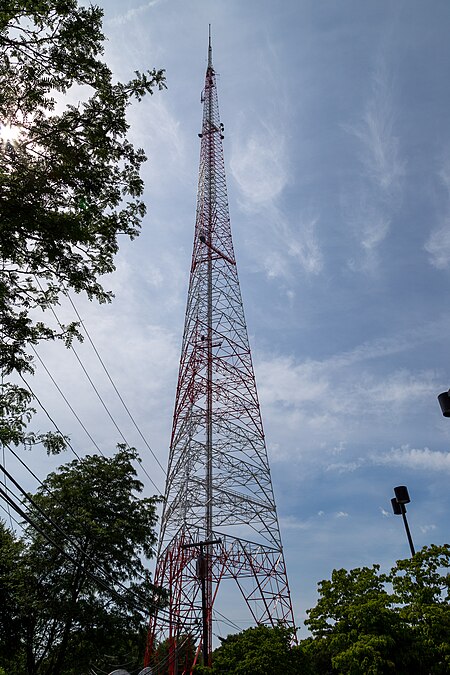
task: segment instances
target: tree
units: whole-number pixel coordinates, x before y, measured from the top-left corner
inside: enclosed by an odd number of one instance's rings
[[[399,561],[389,574],[380,574],[378,565],[347,571],[343,569],[333,571],[331,579],[319,583],[319,599],[316,607],[308,611],[308,618],[305,622],[313,635],[299,644],[314,673],[360,675],[393,673],[397,675],[439,673],[449,673],[450,609],[448,593],[450,578],[447,571],[450,566],[450,546],[425,547],[411,559]]]
[[[299,654],[295,649],[291,649],[292,631],[281,626],[271,628],[264,625],[260,625],[254,628],[250,628],[238,634],[230,635],[224,640],[219,648],[214,651],[211,672],[215,675],[265,675],[269,674],[274,675],[296,675],[300,672],[299,667]]]
[[[422,664],[422,673],[450,673],[450,545],[440,546],[432,545],[425,547],[412,558],[398,561],[391,574],[393,593],[401,620],[411,627],[413,637],[412,656],[415,661]]]
[[[101,59],[104,37],[101,31],[102,10],[96,6],[79,7],[77,0],[11,0],[0,12],[0,80],[3,86],[0,101],[0,124],[3,130],[10,128],[15,134],[14,140],[2,136],[0,143],[0,303],[1,342],[0,367],[3,375],[32,373],[33,359],[29,348],[42,340],[61,338],[68,343],[78,334],[76,322],[55,329],[40,319],[37,310],[46,310],[58,303],[61,293],[71,290],[102,302],[110,301],[112,294],[102,287],[99,277],[114,270],[114,261],[120,235],[136,237],[146,208],[141,199],[143,189],[140,168],[146,158],[142,149],[135,149],[127,138],[126,110],[132,101],[165,86],[163,70],[139,72],[127,83],[113,82],[112,72]],[[26,428],[32,414],[30,391],[7,382],[0,393],[0,441],[11,443],[43,441],[50,450],[59,450],[65,441],[49,435],[26,434]],[[63,104],[74,89],[85,98],[77,104]]]
[[[18,572],[18,566],[21,559],[23,544],[16,539],[12,532],[5,527],[4,523],[0,520],[0,605],[1,609],[0,616],[0,675],[5,675],[1,665],[6,665],[10,654],[21,652],[19,635],[20,629],[20,614],[19,599],[22,589],[22,581],[21,576]]]
[[[6,601],[2,606],[2,630],[0,634],[0,664],[11,674],[81,675],[88,672],[91,663],[103,664],[105,654],[113,655],[115,663],[137,667],[142,660],[149,612],[157,597],[164,602],[150,582],[145,563],[152,555],[155,542],[156,498],[139,498],[143,487],[132,464],[137,458],[136,451],[121,447],[113,458],[90,456],[64,465],[49,475],[32,499],[28,512],[30,520],[20,541],[4,531],[0,541],[1,578],[0,585]],[[14,628],[15,646],[12,650],[7,633]]]

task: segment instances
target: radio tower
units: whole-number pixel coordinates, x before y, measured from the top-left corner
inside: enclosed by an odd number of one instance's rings
[[[204,92],[202,92],[203,112],[196,221],[187,305],[177,388],[158,554],[154,583],[169,591],[169,605],[151,618],[146,663],[159,672],[155,657],[156,646],[167,639],[168,653],[165,672],[176,675],[178,655],[188,634],[201,637],[195,660],[202,650],[204,663],[208,663],[212,645],[212,611],[219,589],[229,582],[237,586],[255,624],[295,626],[254,374],[231,235],[222,144],[223,126],[220,121],[210,35]]]

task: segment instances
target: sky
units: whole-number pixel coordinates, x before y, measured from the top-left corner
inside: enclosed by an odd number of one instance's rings
[[[110,306],[97,306],[81,298],[73,299],[108,370],[158,460],[166,466],[182,336],[195,216],[202,108],[200,102],[207,61],[208,24],[212,25],[213,61],[216,72],[221,119],[225,127],[224,149],[232,230],[295,615],[299,626],[317,599],[317,582],[330,576],[333,568],[351,568],[378,563],[386,570],[410,553],[401,519],[391,513],[393,486],[407,485],[411,498],[408,516],[415,547],[449,542],[450,421],[442,417],[436,396],[450,387],[449,333],[450,229],[450,138],[448,76],[450,65],[450,4],[445,0],[426,3],[416,0],[245,0],[104,0],[105,59],[118,79],[128,80],[136,69],[166,68],[167,88],[130,109],[130,139],[149,156],[142,173],[148,210],[138,241],[121,243],[116,272],[104,282],[117,296]],[[108,453],[122,440],[73,355],[58,344],[40,346],[39,355],[98,444]],[[143,466],[162,492],[165,477],[117,397],[88,341],[75,347],[127,441],[141,450]],[[93,452],[92,445],[41,365],[32,384],[42,403],[80,452]],[[48,458],[36,449],[24,457],[42,477],[58,463],[73,457]],[[39,413],[34,425],[47,430],[49,421]],[[147,494],[156,492],[145,474],[141,475]],[[74,311],[62,305],[59,318],[68,319]],[[8,456],[8,467],[20,476],[20,470]]]

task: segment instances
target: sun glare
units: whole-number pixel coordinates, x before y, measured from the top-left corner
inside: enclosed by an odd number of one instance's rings
[[[12,126],[0,124],[0,139],[5,142],[11,142],[17,140],[20,134],[20,127],[16,126]]]

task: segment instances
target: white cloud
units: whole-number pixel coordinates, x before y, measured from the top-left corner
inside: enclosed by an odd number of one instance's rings
[[[431,232],[424,246],[425,251],[429,254],[429,262],[438,269],[444,269],[448,267],[450,262],[450,161],[445,159],[438,175],[445,192],[444,202],[445,200],[445,213],[442,224]]]
[[[373,357],[368,349],[364,353],[358,349],[320,361],[305,361],[298,364],[294,358],[285,356],[266,359],[258,363],[258,377],[261,381],[260,393],[265,405],[280,404],[291,407],[301,406],[306,403],[318,403],[327,400],[327,413],[345,413],[359,416],[363,411],[367,414],[368,401],[372,411],[395,405],[407,404],[414,400],[419,400],[436,392],[437,382],[436,374],[432,371],[412,372],[405,370],[397,370],[386,375],[361,371],[354,373],[350,366]]]
[[[319,241],[316,233],[318,217],[300,216],[294,226],[290,225],[278,207],[273,205],[269,208],[266,208],[260,217],[257,241],[252,241],[252,251],[257,254],[257,258],[269,279],[279,278],[288,283],[294,283],[300,269],[307,275],[317,275],[322,271],[324,264],[323,256]],[[294,293],[291,288],[287,292],[292,299]]]
[[[311,526],[311,522],[303,521],[292,515],[288,515],[290,516],[279,517],[280,528],[283,530],[308,530]]]
[[[177,177],[186,178],[186,148],[185,139],[180,121],[170,108],[167,98],[160,95],[145,98],[140,105],[138,111],[137,106],[130,109],[129,116],[130,123],[133,128],[133,141],[135,145],[144,147],[149,160],[144,166],[143,172],[146,184],[150,186],[152,193],[161,186],[173,193],[173,184]]]
[[[114,25],[121,26],[145,13],[149,9],[159,4],[165,0],[150,0],[137,7],[133,8],[129,10],[123,14],[118,15],[108,20],[108,24]]]
[[[367,102],[362,119],[359,124],[352,127],[353,134],[361,141],[361,160],[365,168],[366,174],[373,185],[377,186],[385,198],[395,197],[405,173],[405,165],[399,154],[399,141],[395,134],[395,113],[393,105],[392,86],[388,76],[386,64],[382,62],[375,71],[372,78],[372,92]]]
[[[380,404],[397,404],[408,403],[434,394],[437,384],[435,372],[429,371],[424,371],[420,373],[413,373],[402,370],[393,373],[389,376],[378,381],[373,380],[367,389],[368,396],[371,401]]]
[[[361,467],[366,461],[361,458],[355,459],[357,460],[346,462],[342,462],[329,464],[326,468],[327,471],[334,472],[341,474],[347,473],[351,473],[355,471]]]
[[[425,534],[429,532],[435,531],[437,528],[438,527],[434,524],[431,524],[427,525],[419,526],[422,533]]]
[[[429,260],[432,265],[438,269],[443,269],[447,268],[450,262],[450,216],[443,226],[433,231],[430,235],[423,248],[429,253]]]
[[[408,444],[398,448],[394,448],[388,453],[377,455],[372,455],[371,460],[374,464],[400,466],[406,468],[418,470],[437,471],[446,473],[450,472],[450,452],[433,451],[426,447],[420,449],[410,448]]]
[[[288,254],[298,260],[303,269],[307,272],[313,274],[317,274],[321,272],[323,268],[323,257],[316,235],[316,231],[317,218],[300,223],[298,238],[292,238],[288,247]]]
[[[405,161],[400,157],[399,140],[395,133],[396,116],[393,103],[392,85],[385,62],[381,61],[372,76],[372,91],[366,102],[361,118],[356,123],[343,125],[343,128],[359,142],[359,158],[363,171],[353,190],[342,198],[345,219],[349,222],[362,249],[363,257],[349,259],[350,270],[372,272],[378,267],[378,249],[389,233],[393,214],[399,203],[405,171]]]
[[[366,457],[361,457],[345,462],[332,463],[326,466],[326,471],[339,473],[340,474],[351,473],[363,467],[372,466],[398,466],[407,469],[426,471],[450,472],[450,453],[439,451],[433,451],[426,447],[421,449],[414,449],[409,447],[409,445],[405,445],[398,448],[394,448],[385,453],[372,453]],[[381,508],[380,509],[383,515],[388,515]]]
[[[281,194],[288,180],[287,161],[284,138],[280,132],[274,127],[264,122],[247,137],[245,141],[235,141],[232,147],[230,163],[231,172],[243,196],[241,207],[249,210],[263,208],[269,204],[275,202]]]
[[[297,365],[293,358],[284,356],[265,360],[258,364],[258,378],[260,382],[260,394],[266,404],[281,403],[287,405],[294,406],[309,401],[314,401],[320,398],[328,389],[329,383],[325,375],[319,372],[323,368],[319,362],[304,362]]]

